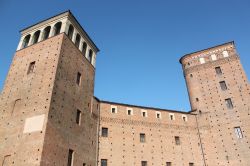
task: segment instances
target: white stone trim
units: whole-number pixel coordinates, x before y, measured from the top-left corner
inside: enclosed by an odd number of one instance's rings
[[[115,109],[115,113],[117,113],[118,109],[117,111],[117,106],[111,105],[110,111],[113,115],[112,111],[113,107]]]
[[[132,110],[131,111],[130,117],[132,115],[134,115],[133,110],[133,108],[126,107],[128,108],[126,109],[127,115],[129,115],[128,112],[128,110]]]
[[[175,119],[175,114],[173,113],[169,113],[169,120],[176,120]],[[171,115],[173,118],[171,119]]]
[[[148,117],[147,110],[141,110],[141,116],[144,117]],[[143,116],[143,112],[145,112],[145,116]]]

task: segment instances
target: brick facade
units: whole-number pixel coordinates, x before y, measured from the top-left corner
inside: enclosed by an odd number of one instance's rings
[[[98,49],[93,42],[75,19],[71,12],[67,11],[23,30],[20,43],[14,57],[0,97],[0,109],[1,113],[0,130],[0,162],[3,166],[16,165],[21,166],[38,165],[43,166],[47,165],[70,166],[104,166],[105,164],[113,166],[141,166],[142,162],[147,165],[164,166],[168,164],[172,166],[188,165],[213,166],[238,165],[247,166],[250,161],[250,87],[233,42],[227,43],[183,56],[180,60],[182,65],[192,110],[187,112],[140,106],[104,101],[94,97],[95,61]],[[44,30],[48,25],[52,27],[48,38],[44,38]],[[41,30],[41,36],[36,36],[38,42],[34,42],[35,34]],[[56,29],[59,21],[62,29]],[[70,32],[70,26],[75,27],[74,31]],[[26,41],[29,34],[30,40]]]

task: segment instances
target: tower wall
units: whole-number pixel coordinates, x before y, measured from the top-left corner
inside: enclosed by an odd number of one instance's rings
[[[248,165],[250,153],[249,138],[250,118],[249,109],[250,97],[248,81],[241,64],[233,42],[225,44],[187,55],[181,59],[190,99],[191,107],[197,115],[205,159],[207,165]],[[240,127],[243,134],[243,138],[237,138],[235,131],[235,127]],[[230,99],[232,102],[232,108],[227,108],[226,99]],[[224,81],[226,85],[226,89],[223,90],[220,84]],[[216,71],[216,67],[221,69],[221,73],[219,75]]]

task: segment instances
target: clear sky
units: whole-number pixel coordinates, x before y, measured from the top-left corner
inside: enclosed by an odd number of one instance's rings
[[[123,0],[125,1],[117,0],[67,0],[48,0],[38,1],[32,0],[28,1],[24,0],[20,1],[16,0],[0,0],[0,16],[1,20],[0,33],[0,64],[1,68],[0,73],[0,89],[2,89],[12,58],[14,54],[20,37],[19,30],[64,11],[70,9],[75,16],[100,49],[97,60],[95,87],[95,96],[103,100],[170,109],[185,111],[190,111],[189,101],[181,67],[179,63],[179,58],[185,54],[207,48],[215,45],[234,40],[244,68],[249,78],[250,72],[250,0],[244,0],[239,1],[233,0]]]

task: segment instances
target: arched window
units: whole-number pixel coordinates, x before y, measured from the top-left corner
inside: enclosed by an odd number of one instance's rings
[[[40,35],[40,30],[39,30],[35,32],[33,36],[33,40],[32,44],[33,44],[37,43]]]
[[[29,34],[30,35],[26,35],[23,41],[21,49],[22,48],[26,48],[27,47],[30,40],[31,35]]]
[[[54,36],[59,34],[60,32],[62,23],[60,22],[59,22],[55,24],[54,27]]]
[[[49,36],[49,35],[51,28],[50,26],[49,26],[45,28],[43,32],[43,40],[46,40]]]
[[[82,52],[85,57],[87,46],[86,42],[85,41],[82,46]]]
[[[89,58],[90,63],[92,63],[93,53],[93,52],[90,48],[89,52],[89,56],[88,54]]]
[[[81,37],[77,32],[75,44],[78,49],[79,47]]]
[[[70,24],[68,31],[68,37],[72,40],[74,29],[74,27]]]

